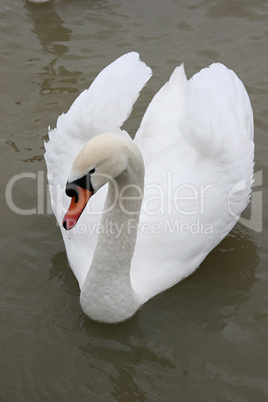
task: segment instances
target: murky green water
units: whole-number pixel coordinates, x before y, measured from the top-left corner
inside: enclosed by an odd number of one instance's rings
[[[0,0],[1,48],[1,172],[0,179],[2,192],[1,205],[1,371],[0,401],[247,401],[266,401],[268,396],[267,369],[267,207],[266,202],[268,183],[267,141],[268,47],[268,3],[264,1],[158,0],[64,0],[36,6],[22,0]],[[115,327],[91,322],[80,310],[78,285],[68,265],[60,233],[50,212],[46,186],[43,142],[47,137],[47,125],[55,126],[58,115],[67,110],[77,95],[88,86],[101,69],[122,54],[132,50],[139,51],[143,60],[154,70],[154,76],[144,90],[126,127],[133,135],[152,96],[168,78],[175,66],[184,60],[188,76],[215,61],[220,61],[236,71],[245,84],[250,96],[255,116],[256,166],[255,205],[244,217],[247,221],[256,204],[261,220],[253,221],[253,229],[239,223],[232,232],[208,257],[194,275],[150,301],[130,320]],[[8,183],[12,188],[11,210],[7,204],[5,193]],[[29,210],[28,216],[18,213],[20,209]],[[15,175],[23,173],[24,178]]]

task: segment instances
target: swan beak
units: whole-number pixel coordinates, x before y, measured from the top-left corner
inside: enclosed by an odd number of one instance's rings
[[[66,230],[70,230],[71,229],[75,226],[87,203],[91,196],[92,196],[93,192],[81,187],[77,186],[77,195],[72,197],[70,205],[64,217],[63,222],[63,226]]]

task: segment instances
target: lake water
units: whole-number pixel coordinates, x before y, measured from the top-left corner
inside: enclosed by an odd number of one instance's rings
[[[235,1],[189,0],[63,0],[37,6],[22,0],[0,0],[1,45],[1,176],[1,367],[0,399],[5,402],[32,401],[250,401],[266,401],[268,397],[267,366],[268,313],[267,302],[267,217],[268,159],[267,121],[268,109],[268,2],[260,0]],[[238,223],[232,232],[206,259],[194,274],[176,286],[151,300],[130,320],[120,325],[110,326],[94,323],[80,309],[78,285],[68,265],[60,232],[51,213],[47,196],[46,171],[43,155],[48,125],[55,126],[58,115],[67,110],[78,94],[89,85],[101,69],[121,55],[132,50],[138,51],[142,59],[154,70],[154,75],[144,90],[126,127],[133,136],[146,107],[154,94],[169,77],[175,66],[184,61],[188,77],[214,61],[219,61],[236,71],[248,90],[255,116],[256,174],[253,203],[245,214],[243,223]],[[5,192],[12,187],[12,199],[6,200]],[[20,210],[29,210],[29,215],[21,215]]]

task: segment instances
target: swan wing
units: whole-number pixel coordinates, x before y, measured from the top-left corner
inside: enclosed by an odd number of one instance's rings
[[[253,132],[253,114],[248,95],[242,83],[235,73],[220,64],[214,64],[202,70],[187,82],[183,65],[175,69],[168,83],[155,95],[144,116],[136,140],[144,156],[146,173],[145,190],[136,247],[131,270],[131,277],[134,288],[144,301],[176,283],[193,272],[212,249],[225,237],[235,224],[249,201],[251,191],[254,153]]]
[[[148,107],[141,122],[140,127],[135,136],[135,141],[142,151],[145,159],[145,165],[149,165],[149,158],[153,155],[172,145],[177,144],[182,136],[183,137],[185,133],[179,129],[179,125],[184,115],[183,111],[184,107],[187,87],[187,78],[184,69],[184,64],[176,68],[167,83],[156,93]]]
[[[138,53],[132,52],[122,56],[109,65],[98,75],[89,88],[81,93],[74,102],[67,113],[58,117],[56,129],[49,130],[49,141],[45,144],[46,152],[44,157],[47,165],[48,177],[52,208],[61,229],[62,234],[70,264],[81,286],[89,268],[96,242],[96,231],[105,199],[106,189],[99,191],[92,199],[87,209],[81,216],[78,224],[74,230],[67,232],[62,227],[62,220],[69,203],[69,199],[65,194],[65,185],[69,175],[74,158],[88,140],[92,137],[104,132],[110,131],[125,135],[129,135],[119,129],[131,113],[133,105],[143,87],[150,78],[152,73],[150,68],[140,60]]]

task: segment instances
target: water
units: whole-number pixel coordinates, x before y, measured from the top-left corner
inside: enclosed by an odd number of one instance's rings
[[[2,401],[184,401],[266,401],[268,396],[267,373],[267,207],[265,203],[268,184],[267,163],[267,121],[268,3],[264,1],[158,0],[63,0],[40,6],[17,0],[0,0],[1,10],[1,169],[0,181],[2,190],[1,205],[1,377],[0,396]],[[61,237],[47,202],[43,142],[47,137],[47,125],[55,126],[58,115],[67,110],[77,95],[90,84],[100,70],[119,56],[131,50],[139,51],[143,60],[154,70],[154,76],[144,90],[126,127],[133,135],[152,96],[168,78],[175,66],[184,61],[188,77],[213,61],[220,61],[236,71],[247,87],[255,114],[256,169],[258,173],[254,193],[260,220],[253,218],[253,229],[239,223],[232,232],[208,257],[194,275],[150,301],[129,321],[114,327],[91,322],[81,311],[77,283],[68,265]],[[4,194],[8,184],[12,186],[13,208],[29,209],[29,215],[18,214],[8,207]],[[250,219],[250,208],[243,218]],[[25,178],[17,177],[22,172]]]

